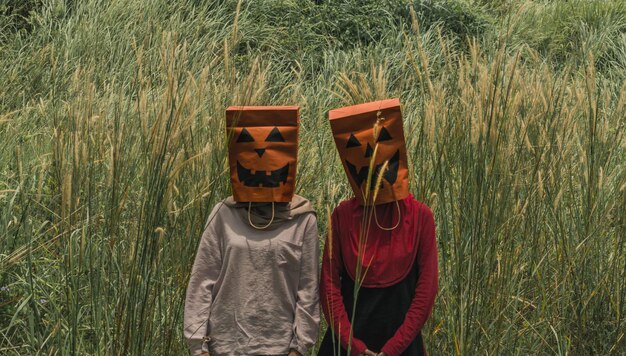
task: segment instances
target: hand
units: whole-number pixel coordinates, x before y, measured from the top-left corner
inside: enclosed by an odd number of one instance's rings
[[[360,355],[363,356],[376,356],[378,355],[374,352],[368,349],[367,349]]]
[[[291,349],[288,355],[289,356],[302,356],[302,354],[298,351],[294,349]]]
[[[386,356],[388,355],[384,352],[379,352],[377,356]]]

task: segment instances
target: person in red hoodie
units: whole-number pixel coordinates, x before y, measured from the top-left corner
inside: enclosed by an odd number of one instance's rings
[[[320,291],[320,302],[329,327],[321,343],[318,355],[387,355],[426,355],[421,331],[432,310],[438,286],[438,268],[434,218],[430,208],[409,194],[406,152],[399,99],[391,99],[332,110],[329,113],[332,131],[355,197],[340,203],[331,216],[331,229],[325,245],[322,263]]]

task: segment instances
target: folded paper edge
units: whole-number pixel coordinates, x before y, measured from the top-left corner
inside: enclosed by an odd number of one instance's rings
[[[339,119],[376,111],[400,106],[400,98],[391,98],[393,99],[388,99],[366,103],[350,106],[334,109],[329,111],[329,120]]]

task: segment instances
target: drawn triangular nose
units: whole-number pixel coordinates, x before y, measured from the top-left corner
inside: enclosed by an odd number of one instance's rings
[[[260,158],[261,158],[264,153],[266,149],[264,148],[262,149],[254,149]]]
[[[367,158],[371,157],[373,154],[373,149],[372,147],[368,142],[364,157]]]

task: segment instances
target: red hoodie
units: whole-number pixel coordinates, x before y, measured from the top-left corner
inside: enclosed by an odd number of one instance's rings
[[[429,316],[432,309],[438,285],[438,268],[434,218],[430,208],[410,195],[401,201],[376,205],[376,217],[371,213],[369,224],[364,224],[363,218],[364,208],[355,198],[342,202],[334,211],[331,219],[332,233],[327,240],[324,251],[321,274],[320,299],[324,313],[329,324],[340,338],[341,346],[347,350],[351,327],[348,315],[342,298],[340,275],[344,270],[354,281],[359,260],[362,262],[361,286],[371,288],[384,288],[402,281],[413,267],[413,262],[418,263],[419,274],[414,295],[403,322],[392,338],[387,341],[381,351],[390,356],[400,355],[417,336]],[[352,336],[351,355],[358,355],[366,350],[367,346],[364,341]],[[367,234],[360,236],[361,226],[368,226]],[[396,229],[388,231],[378,227],[391,228],[397,224],[400,217],[401,221]]]

